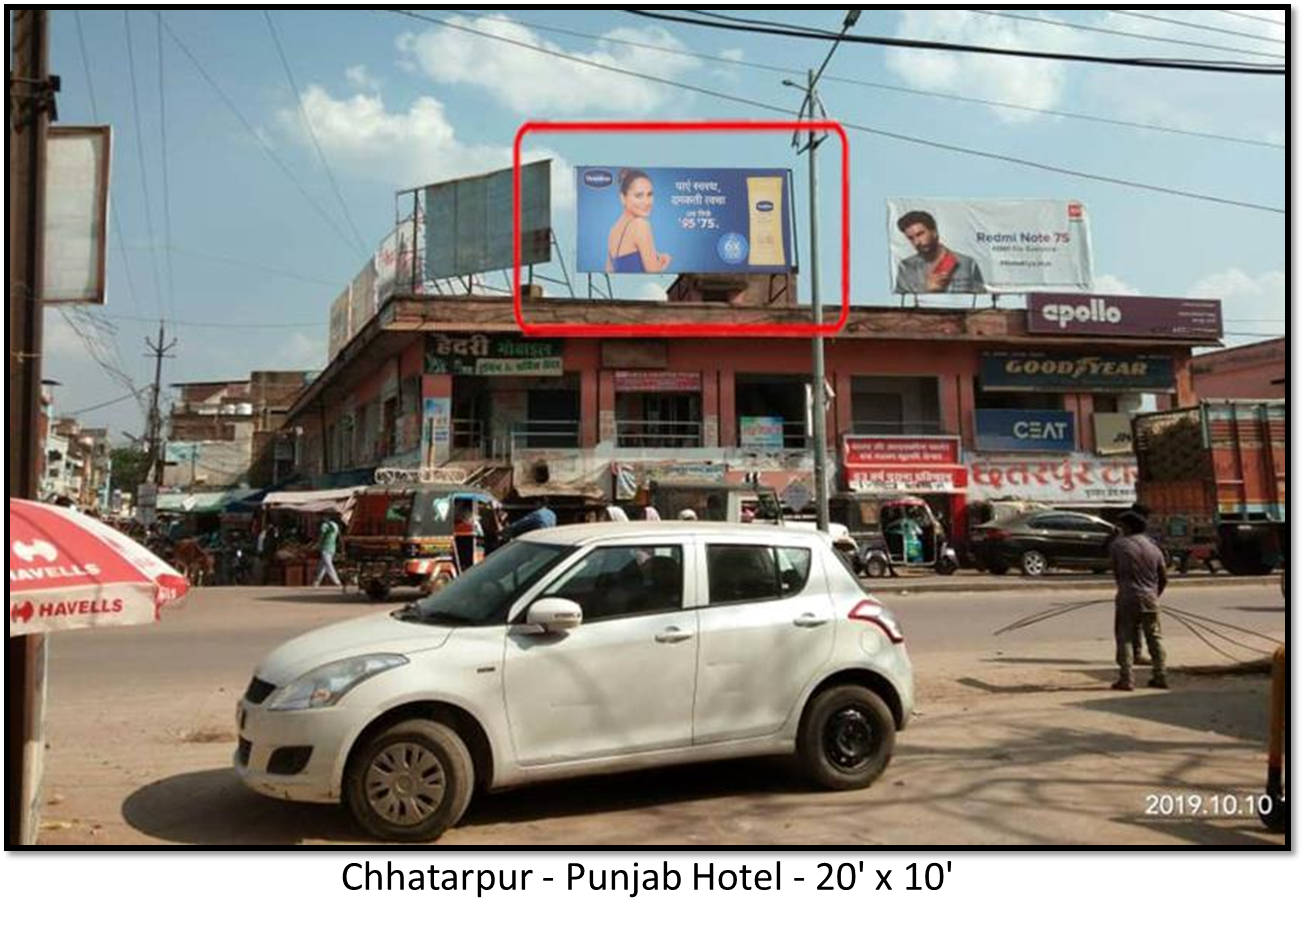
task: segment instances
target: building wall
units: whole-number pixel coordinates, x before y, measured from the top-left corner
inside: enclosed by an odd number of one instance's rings
[[[1208,353],[1191,360],[1192,391],[1201,399],[1258,399],[1285,398],[1288,352],[1285,338],[1269,342]]]

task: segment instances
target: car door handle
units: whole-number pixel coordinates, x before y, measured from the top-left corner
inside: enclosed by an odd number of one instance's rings
[[[829,622],[829,618],[807,612],[794,619],[794,624],[799,627],[816,627],[821,626]]]
[[[671,625],[653,638],[660,643],[676,643],[684,641],[694,637],[691,631],[684,630]]]

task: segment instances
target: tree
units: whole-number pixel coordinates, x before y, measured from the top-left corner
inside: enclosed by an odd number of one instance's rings
[[[113,485],[129,493],[135,493],[137,486],[149,480],[149,456],[146,450],[133,446],[112,448],[110,453]]]

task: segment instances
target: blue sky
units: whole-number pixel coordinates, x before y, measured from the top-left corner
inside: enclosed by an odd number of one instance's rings
[[[60,381],[56,409],[71,413],[127,392],[91,358],[92,348],[145,386],[153,372],[142,342],[162,310],[179,342],[163,380],[240,378],[253,369],[320,368],[325,362],[328,306],[366,257],[393,224],[396,189],[507,166],[515,127],[528,118],[767,118],[761,110],[611,73],[387,12],[285,10],[271,14],[302,98],[300,112],[262,10],[163,10],[162,79],[167,131],[161,132],[158,17],[150,10],[129,13],[138,121],[122,10],[54,11],[51,68],[64,79],[58,108],[63,123],[92,122],[92,86],[98,119],[114,126],[109,302],[106,307],[71,311],[81,335],[55,309],[48,312],[46,376]],[[821,87],[830,116],[884,130],[1088,172],[1286,208],[1286,81],[1280,77],[1201,74],[911,51],[856,45],[840,48],[828,76],[1242,138],[1256,145],[1151,131],[829,81]],[[890,301],[883,201],[888,196],[1063,198],[1084,201],[1091,217],[1097,290],[1222,297],[1232,332],[1285,332],[1286,216],[1148,192],[852,132],[853,302]],[[794,109],[799,101],[779,75],[730,62],[805,69],[823,58],[821,43],[660,23],[605,9],[437,16],[596,62]],[[586,137],[535,139],[533,152],[554,156],[554,225],[574,268],[573,165],[587,162],[794,167],[797,190],[804,194],[807,175],[784,139]],[[865,11],[857,33],[1121,56],[1231,58],[1234,53],[1110,35],[1048,23],[947,10]],[[1238,36],[1112,13],[1025,10],[1020,16],[1285,55],[1284,28],[1220,12],[1164,10],[1163,17],[1248,35]],[[130,399],[83,415],[83,421],[139,434],[142,410]],[[836,233],[835,151],[829,146],[822,162],[822,230],[830,242]],[[766,10],[757,17],[836,29],[842,18],[837,11]],[[719,62],[542,30],[544,26],[725,59]],[[166,30],[171,29],[248,123],[243,125]],[[306,112],[348,212],[342,208],[303,120]],[[824,248],[825,292],[836,292],[836,252]],[[650,296],[652,280],[621,280],[620,294]],[[78,39],[79,21],[90,65],[89,86]],[[798,219],[803,253],[807,225],[802,201]]]

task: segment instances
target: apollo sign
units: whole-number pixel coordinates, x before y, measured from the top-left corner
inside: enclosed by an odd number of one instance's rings
[[[1221,338],[1223,332],[1221,302],[1215,299],[1183,299],[1114,295],[1073,296],[1060,293],[1028,293],[1028,333],[1056,335],[1089,335],[1199,341],[1214,341]]]

